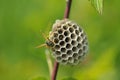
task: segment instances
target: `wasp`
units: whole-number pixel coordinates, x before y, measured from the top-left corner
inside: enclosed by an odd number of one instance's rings
[[[43,36],[46,40],[45,44],[42,44],[36,47],[36,48],[40,48],[44,46],[49,47],[50,48],[54,46],[53,40],[52,42],[49,38],[48,36],[47,39],[43,33]]]

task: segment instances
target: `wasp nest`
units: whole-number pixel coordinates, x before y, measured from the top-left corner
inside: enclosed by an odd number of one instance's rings
[[[52,30],[49,35],[50,42],[51,41],[53,41],[54,45],[52,48],[53,53],[52,53],[57,62],[59,62],[65,64],[70,64],[74,65],[79,63],[85,55],[87,53],[88,49],[88,43],[86,35],[82,28],[75,23],[67,19],[63,19],[65,20],[56,20],[56,21],[53,25]]]

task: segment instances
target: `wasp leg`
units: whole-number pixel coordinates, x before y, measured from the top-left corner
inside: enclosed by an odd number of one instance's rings
[[[46,47],[48,46],[46,44],[42,44],[35,47],[36,48],[40,48],[45,46]]]

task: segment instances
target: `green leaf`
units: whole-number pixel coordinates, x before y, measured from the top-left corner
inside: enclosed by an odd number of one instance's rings
[[[103,0],[90,0],[92,5],[93,5],[100,14],[102,14],[103,8]]]
[[[64,80],[78,80],[72,77],[68,77],[68,78],[61,79]]]
[[[32,78],[32,80],[48,80],[46,78],[42,77],[34,77],[36,78]]]

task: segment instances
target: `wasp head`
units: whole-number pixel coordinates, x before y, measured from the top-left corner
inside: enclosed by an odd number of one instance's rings
[[[46,44],[47,46],[52,47],[54,46],[54,43],[52,41],[48,40],[47,39]]]

